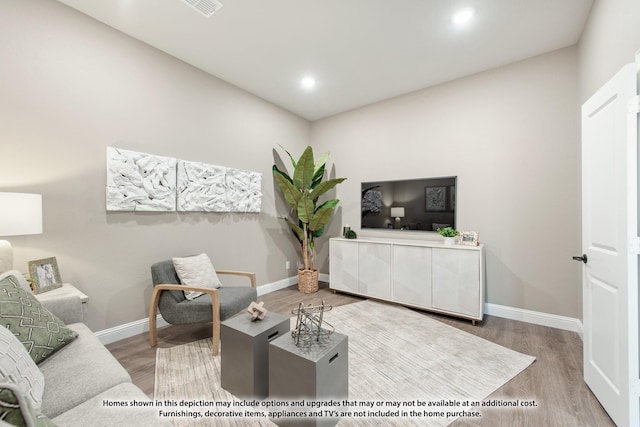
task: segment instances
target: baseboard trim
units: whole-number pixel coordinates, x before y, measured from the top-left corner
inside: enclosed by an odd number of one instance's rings
[[[96,332],[95,335],[101,343],[105,345],[149,331],[149,323],[148,318],[146,318]],[[157,320],[157,328],[168,326],[168,324],[158,313]]]
[[[484,313],[490,315],[533,324],[561,329],[577,333],[582,339],[583,333],[583,324],[579,319],[518,308],[489,303],[485,303]]]
[[[148,317],[146,318],[96,332],[95,334],[101,343],[105,345],[149,331]],[[283,279],[278,281],[256,287],[258,296],[263,295],[292,286],[297,284],[297,276]],[[159,314],[157,317],[157,327],[161,328],[169,325]],[[329,281],[329,275],[320,273],[319,276],[319,281]]]
[[[522,309],[490,303],[485,303],[484,310],[485,314],[523,322],[575,332],[582,338],[583,336],[583,324],[579,319]],[[145,318],[111,328],[106,329],[95,333],[96,337],[105,345],[133,336],[147,332],[149,331],[148,318]],[[257,287],[258,296],[263,295],[292,286],[297,284],[297,277],[291,277]],[[164,327],[169,325],[159,314],[157,317],[157,324],[158,328]],[[325,282],[329,282],[329,275],[321,273],[318,280]]]

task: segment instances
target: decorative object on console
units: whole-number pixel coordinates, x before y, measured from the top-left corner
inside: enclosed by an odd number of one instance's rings
[[[43,231],[42,220],[42,196],[37,194],[0,192],[0,222],[0,236],[11,236],[41,234]],[[6,240],[0,240],[0,274],[13,269],[13,249],[11,244]]]
[[[444,228],[438,228],[437,231],[440,235],[444,237],[444,243],[448,245],[451,245],[455,243],[455,237],[460,233],[451,227],[446,227]]]
[[[478,241],[478,232],[476,231],[460,231],[460,237],[461,235],[460,242],[458,242],[462,245],[474,246],[478,246],[479,242]]]
[[[344,237],[348,239],[356,239],[357,237],[357,233],[353,230],[348,230],[345,235]]]
[[[289,157],[294,168],[293,178],[285,171],[281,171],[274,163],[272,170],[275,179],[284,196],[285,200],[295,214],[292,219],[284,218],[301,244],[303,268],[298,270],[298,276],[299,290],[304,293],[310,293],[318,291],[318,272],[315,268],[315,239],[323,235],[325,226],[331,218],[339,200],[333,199],[318,204],[319,197],[335,187],[339,183],[343,182],[346,178],[336,178],[323,181],[328,152],[321,156],[316,164],[313,154],[312,147],[308,145],[297,162],[289,152],[284,150]]]
[[[176,158],[159,156],[111,147],[107,147],[107,177],[106,210],[111,211],[176,211]]]
[[[33,292],[37,294],[59,288],[62,286],[62,282],[56,258],[54,257],[30,261],[28,263]]]
[[[348,224],[343,227],[343,237],[346,237],[346,235],[350,230],[351,232],[351,228]]]
[[[258,303],[254,301],[248,306],[247,310],[251,315],[251,321],[262,320],[263,320],[265,316],[267,311],[264,307],[264,302],[262,302],[262,301]]]
[[[301,302],[297,309],[292,310],[292,314],[297,315],[296,326],[291,332],[294,342],[296,346],[308,346],[316,342],[326,339],[336,330],[331,324],[323,320],[324,312],[332,310],[332,306],[325,304],[324,299],[320,305],[310,305],[306,306]],[[331,329],[323,329],[323,325],[327,326]]]

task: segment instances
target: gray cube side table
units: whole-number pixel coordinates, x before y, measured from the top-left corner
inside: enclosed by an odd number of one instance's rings
[[[342,401],[348,399],[348,336],[334,332],[326,342],[315,343],[308,348],[297,347],[289,334],[274,340],[269,345],[269,399],[290,400],[331,400]],[[322,418],[286,419],[271,420],[282,426],[288,425],[295,426],[334,426],[340,418]]]
[[[269,390],[268,380],[269,364],[269,357],[268,346],[270,341],[287,334],[290,329],[290,318],[269,311],[263,320],[251,321],[248,316],[239,315],[221,322],[221,386],[236,396],[243,398],[266,398]]]

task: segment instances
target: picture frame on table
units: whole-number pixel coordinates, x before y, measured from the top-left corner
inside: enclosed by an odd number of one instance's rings
[[[459,244],[462,245],[474,246],[478,246],[478,232],[476,231],[460,231],[459,234]]]
[[[32,289],[35,294],[38,294],[62,287],[62,282],[56,258],[54,257],[53,257],[30,261],[28,263]]]

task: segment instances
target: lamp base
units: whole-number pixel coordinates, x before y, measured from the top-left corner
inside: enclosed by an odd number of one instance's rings
[[[5,240],[0,240],[0,274],[13,269],[13,250],[12,246],[9,241]]]

